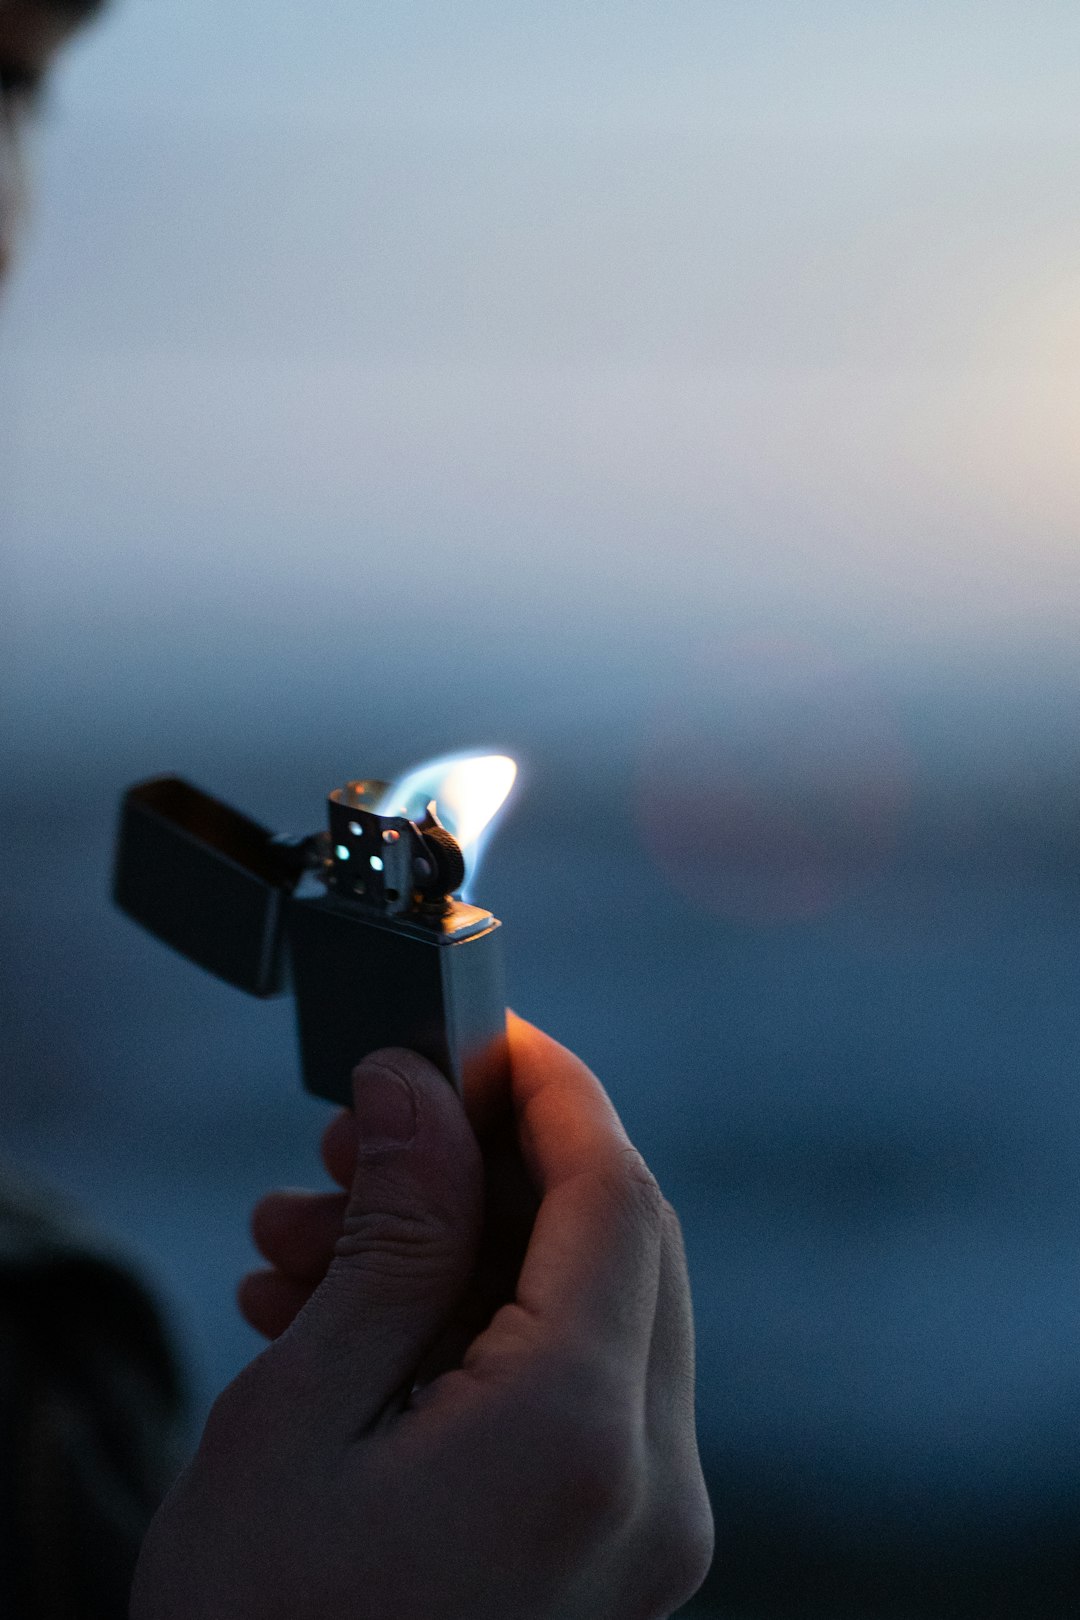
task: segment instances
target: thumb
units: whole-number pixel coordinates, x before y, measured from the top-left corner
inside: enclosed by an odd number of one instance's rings
[[[456,1306],[473,1268],[482,1220],[484,1175],[480,1151],[459,1097],[444,1076],[428,1061],[406,1050],[387,1049],[369,1056],[352,1075],[358,1140],[355,1173],[341,1237],[327,1275],[278,1346],[288,1358],[301,1358],[335,1426],[344,1423],[353,1436],[375,1422],[394,1398],[409,1391],[414,1374]]]

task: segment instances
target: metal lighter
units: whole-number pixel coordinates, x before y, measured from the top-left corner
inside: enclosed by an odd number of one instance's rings
[[[506,1062],[506,1028],[500,924],[491,913],[457,898],[467,871],[463,846],[439,817],[437,794],[410,815],[409,792],[396,793],[382,781],[354,781],[328,795],[329,829],[300,839],[278,835],[178,777],[160,777],[131,786],[122,798],[113,896],[124,911],[164,942],[227,982],[262,999],[292,991],[295,999],[303,1084],[309,1092],[338,1104],[352,1103],[351,1071],[368,1053],[386,1046],[406,1046],[432,1060],[461,1092],[474,1072]],[[407,781],[430,783],[424,767]],[[459,774],[468,758],[453,763]]]

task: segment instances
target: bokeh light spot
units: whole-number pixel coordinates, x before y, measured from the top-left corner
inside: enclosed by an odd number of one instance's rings
[[[834,907],[883,869],[896,846],[911,796],[912,765],[901,729],[874,680],[855,663],[813,643],[787,639],[735,640],[701,652],[659,697],[646,726],[639,763],[637,813],[644,845],[668,880],[695,905],[734,920],[763,924],[809,920]]]

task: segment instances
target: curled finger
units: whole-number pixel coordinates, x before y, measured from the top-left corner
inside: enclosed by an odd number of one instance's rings
[[[321,1281],[333,1257],[335,1246],[342,1233],[348,1199],[346,1193],[317,1193],[300,1190],[279,1190],[266,1195],[254,1208],[251,1224],[252,1236],[259,1253],[285,1275],[298,1282],[313,1284]]]
[[[276,1339],[286,1330],[306,1303],[312,1291],[311,1287],[295,1281],[272,1269],[251,1272],[241,1280],[237,1290],[237,1303],[241,1314],[251,1327],[268,1339]]]

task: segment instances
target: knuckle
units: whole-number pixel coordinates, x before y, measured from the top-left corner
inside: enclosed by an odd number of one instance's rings
[[[450,1223],[434,1211],[400,1211],[381,1209],[346,1214],[343,1231],[335,1246],[335,1263],[338,1270],[345,1268],[390,1278],[407,1272],[410,1277],[429,1272],[441,1274],[460,1247],[460,1238]]]
[[[704,1482],[700,1478],[696,1485],[676,1498],[668,1497],[655,1513],[650,1535],[644,1539],[648,1549],[648,1586],[638,1574],[634,1584],[638,1592],[648,1592],[649,1604],[641,1613],[641,1620],[650,1620],[657,1615],[666,1615],[689,1600],[703,1584],[712,1565],[715,1547],[714,1521]]]
[[[672,1205],[664,1198],[662,1206],[662,1241],[673,1280],[687,1293],[689,1289],[689,1268],[685,1240],[681,1220]]]
[[[668,1549],[668,1566],[673,1588],[679,1602],[687,1601],[703,1584],[712,1565],[715,1548],[715,1531],[713,1517],[707,1500],[703,1492],[701,1501],[691,1510],[686,1511],[672,1529]]]
[[[635,1448],[622,1433],[609,1431],[592,1424],[582,1437],[583,1441],[567,1458],[566,1485],[578,1522],[590,1527],[594,1536],[605,1538],[620,1531],[633,1522],[639,1509],[642,1490],[642,1472],[635,1456]]]
[[[665,1201],[656,1179],[638,1149],[630,1144],[620,1150],[613,1164],[606,1173],[611,1191],[624,1207],[650,1228],[659,1226],[663,1219]]]
[[[685,1243],[681,1220],[676,1210],[666,1197],[661,1196],[661,1218],[665,1228],[676,1250],[681,1256],[685,1257]]]
[[[564,1364],[559,1371],[559,1397],[550,1397],[540,1411],[540,1430],[544,1446],[558,1457],[557,1473],[574,1507],[574,1519],[593,1535],[613,1533],[632,1521],[640,1511],[646,1471],[643,1440],[631,1413],[624,1412],[589,1368],[568,1371]]]

